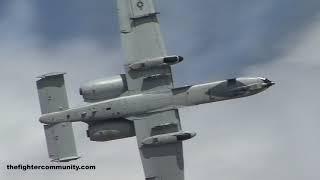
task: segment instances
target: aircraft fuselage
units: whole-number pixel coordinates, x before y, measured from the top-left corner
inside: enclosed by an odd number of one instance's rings
[[[274,84],[266,78],[257,78],[239,78],[191,86],[187,86],[183,87],[158,91],[150,91],[137,94],[124,96],[87,105],[62,111],[45,114],[40,117],[39,121],[46,124],[53,124],[63,122],[76,122],[80,121],[85,122],[98,121],[102,121],[110,119],[124,118],[138,120],[140,115],[172,109],[188,106],[192,106],[202,104],[219,101],[244,97],[256,94],[263,91]]]

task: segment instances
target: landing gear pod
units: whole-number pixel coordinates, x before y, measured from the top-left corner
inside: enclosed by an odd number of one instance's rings
[[[155,136],[152,136],[143,140],[142,143],[142,145],[147,146],[155,146],[159,145],[175,143],[190,139],[197,135],[193,132],[174,132],[176,133],[163,134]]]
[[[181,56],[168,56],[164,57],[159,57],[151,59],[149,59],[137,62],[129,65],[128,67],[132,70],[143,70],[159,66],[167,65],[171,65],[169,66],[182,62],[184,58]]]

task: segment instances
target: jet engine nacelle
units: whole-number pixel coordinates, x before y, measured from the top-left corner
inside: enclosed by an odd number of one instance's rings
[[[113,120],[108,120],[106,121],[89,124],[89,127],[87,131],[87,137],[89,137],[91,141],[109,141],[113,140],[136,136],[135,135],[134,125],[133,122],[125,119],[115,119]]]
[[[121,74],[121,75],[109,78],[98,79],[96,80],[90,81],[81,86],[80,90],[80,95],[82,95],[85,102],[95,102],[114,98],[118,97],[122,94],[128,90],[125,74]]]
[[[149,59],[133,63],[128,65],[129,69],[134,70],[143,70],[159,66],[166,65],[170,65],[170,66],[178,63],[182,61],[183,61],[183,57],[179,56],[168,56],[164,57],[159,57],[151,59]]]

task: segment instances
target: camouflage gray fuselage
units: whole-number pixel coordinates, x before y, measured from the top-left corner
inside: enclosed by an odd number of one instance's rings
[[[249,96],[263,91],[274,84],[274,83],[267,79],[258,77],[259,78],[239,78],[203,84],[158,91],[149,91],[137,94],[123,96],[90,104],[85,106],[42,115],[39,120],[43,123],[50,124],[65,122],[75,122],[80,121],[89,123],[91,122],[104,121],[110,119],[125,118],[131,120],[135,120],[139,119],[139,115],[184,107],[225,100]]]

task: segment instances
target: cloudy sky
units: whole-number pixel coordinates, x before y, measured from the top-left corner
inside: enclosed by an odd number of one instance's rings
[[[222,0],[182,1],[164,0],[157,3],[160,13],[161,26],[169,53],[184,55],[186,61],[174,67],[175,85],[194,84],[224,79],[236,76],[265,76],[276,82],[275,86],[264,92],[252,97],[182,109],[181,114],[183,129],[195,131],[199,134],[193,139],[184,143],[185,165],[186,180],[197,179],[242,180],[258,179],[265,180],[316,180],[320,179],[320,140],[319,102],[320,52],[320,0],[246,0],[240,1]],[[16,180],[28,178],[39,179],[68,179],[72,178],[85,179],[110,179],[119,180],[126,179],[139,180],[144,178],[135,138],[131,138],[107,143],[99,143],[89,142],[85,135],[86,124],[74,124],[77,147],[82,158],[76,164],[97,165],[96,171],[26,171],[10,171],[5,169],[6,164],[19,164],[24,163],[46,165],[50,164],[48,157],[42,125],[37,121],[40,113],[35,83],[37,75],[54,71],[64,71],[69,73],[66,77],[67,88],[70,104],[74,106],[81,103],[81,98],[78,94],[78,87],[85,81],[107,76],[117,75],[123,71],[124,58],[120,43],[115,0],[71,0],[67,1],[63,0],[0,0],[0,76],[1,86],[0,167],[0,178]]]

